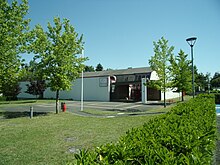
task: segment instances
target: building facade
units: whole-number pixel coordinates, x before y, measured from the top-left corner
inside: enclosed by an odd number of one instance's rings
[[[144,67],[142,68],[132,68],[116,70],[101,71],[95,72],[88,72],[84,73],[83,78],[83,100],[88,101],[143,101],[143,95],[146,101],[158,101],[163,100],[163,96],[162,92],[156,89],[150,88],[142,83],[149,81],[154,81],[158,80],[157,74],[148,67]],[[68,91],[60,91],[60,99],[81,100],[82,82],[82,76],[72,83],[72,90]],[[20,98],[34,98],[35,96],[25,93],[26,87],[27,82],[21,82],[20,87],[22,88],[22,92],[17,96]],[[55,98],[56,94],[48,88],[44,93],[44,98]],[[171,90],[166,93],[168,99],[172,98],[179,97],[179,93],[174,92]]]

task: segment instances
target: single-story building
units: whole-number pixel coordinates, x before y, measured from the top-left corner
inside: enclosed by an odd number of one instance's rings
[[[140,101],[144,102],[149,101],[156,101],[163,100],[163,94],[161,91],[145,86],[146,81],[154,81],[158,80],[157,74],[148,67],[143,67],[141,68],[130,68],[126,69],[112,70],[92,72],[85,72],[82,79],[82,76],[75,81],[72,86],[72,90],[68,91],[60,91],[60,99],[82,100],[81,99],[82,81],[83,79],[83,100],[88,101]],[[21,92],[18,96],[18,98],[34,98],[35,96],[25,93],[27,89],[26,84],[29,82],[21,82],[20,87],[22,88]],[[170,90],[166,94],[166,99],[176,98],[180,96],[180,93],[172,92],[174,91]],[[48,88],[44,93],[44,98],[55,98],[56,94]]]

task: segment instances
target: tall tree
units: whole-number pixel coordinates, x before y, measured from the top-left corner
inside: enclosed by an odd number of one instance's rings
[[[169,47],[168,44],[168,40],[166,40],[163,36],[162,38],[157,41],[159,42],[153,42],[154,46],[154,54],[149,61],[150,66],[152,70],[156,71],[157,74],[160,80],[156,81],[155,86],[157,89],[162,91],[163,93],[164,91],[164,107],[166,107],[166,91],[169,86],[170,73],[169,70],[169,62],[170,58],[173,53],[174,48],[173,46]]]
[[[21,62],[21,58],[18,54],[24,51],[24,46],[26,45],[28,36],[29,25],[30,20],[25,18],[28,11],[28,4],[27,0],[23,0],[19,5],[17,1],[13,1],[10,5],[6,0],[0,0],[0,62],[0,93],[3,93],[3,95],[7,95],[8,86],[14,87],[17,83],[19,78],[19,70]]]
[[[207,89],[208,85],[208,75],[206,74],[200,73],[196,73],[195,76],[195,81],[196,91],[198,92],[205,91]]]
[[[39,62],[38,67],[38,71],[44,74],[44,79],[47,80],[48,84],[52,91],[56,91],[56,113],[59,113],[59,90],[70,90],[72,85],[72,81],[79,77],[79,75],[84,68],[83,62],[88,58],[77,57],[78,54],[81,54],[83,47],[82,35],[78,39],[78,33],[76,33],[74,27],[70,24],[69,20],[65,19],[61,22],[60,18],[56,17],[54,20],[54,27],[49,22],[47,27],[49,31],[44,32],[43,28],[39,25],[35,28],[34,32],[36,36],[31,46],[31,48],[36,55],[35,57]]]
[[[97,71],[103,71],[103,66],[99,63],[98,65],[97,63],[96,70]]]
[[[219,72],[215,72],[215,73],[212,79],[211,80],[211,86],[215,88],[219,88],[220,86],[220,73]]]
[[[181,91],[182,93],[182,101],[184,101],[184,92],[187,92],[191,90],[191,71],[190,67],[191,61],[189,60],[187,60],[187,54],[185,54],[183,50],[180,50],[180,51],[176,57],[175,58],[172,54],[170,60],[171,65],[170,69],[171,73],[171,85],[173,88],[177,88],[177,91]]]

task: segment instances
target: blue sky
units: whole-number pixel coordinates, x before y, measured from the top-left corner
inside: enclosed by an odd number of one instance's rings
[[[158,41],[163,35],[169,42],[169,46],[173,45],[175,49],[174,53],[177,54],[181,48],[186,53],[190,55],[190,48],[186,41],[186,38],[194,36],[198,38],[194,48],[194,64],[198,67],[199,71],[205,73],[209,72],[213,75],[216,71],[220,71],[220,1],[218,0],[61,0],[29,0],[30,9],[27,17],[31,19],[31,26],[41,24],[45,29],[48,22],[52,22],[55,16],[69,19],[71,23],[79,34],[84,34],[85,48],[85,56],[89,57],[89,61],[85,64],[95,66],[99,63],[103,64],[104,69],[110,68],[115,69],[121,69],[131,67],[142,67],[149,66],[148,61],[153,54],[153,41]],[[27,61],[32,57],[29,55],[24,55]]]

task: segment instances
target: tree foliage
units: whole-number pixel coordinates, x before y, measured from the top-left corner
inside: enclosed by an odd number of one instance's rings
[[[154,46],[154,54],[149,61],[150,66],[152,70],[156,71],[157,74],[159,78],[159,80],[154,83],[155,87],[160,90],[164,92],[164,107],[166,107],[166,91],[169,86],[170,73],[169,68],[169,62],[170,58],[173,53],[174,48],[173,46],[169,47],[168,44],[168,40],[167,40],[163,37],[157,42],[153,42]]]
[[[97,65],[95,70],[98,71],[103,71],[103,67],[100,63],[98,64]]]
[[[93,66],[85,66],[85,72],[94,72],[95,70]]]
[[[27,90],[26,93],[28,93],[32,95],[35,95],[37,99],[37,96],[39,96],[39,98],[43,98],[43,92],[44,92],[46,88],[46,84],[45,80],[35,80],[37,81],[30,80],[30,84],[25,85],[27,86]]]
[[[26,81],[41,80],[43,79],[43,73],[39,71],[40,69],[37,62],[33,60],[32,60],[28,63],[23,63],[22,62],[20,71],[21,73],[21,78],[20,78],[22,81]]]
[[[36,26],[33,32],[35,34],[35,38],[32,42],[31,49],[36,55],[34,59],[39,61],[38,66],[38,72],[43,73],[43,78],[48,81],[48,85],[52,91],[56,91],[56,113],[60,112],[59,111],[59,90],[70,90],[72,85],[72,81],[79,77],[79,74],[84,68],[83,62],[88,59],[76,56],[82,53],[83,47],[82,35],[78,39],[78,35],[75,31],[74,27],[70,24],[69,20],[65,19],[61,22],[60,18],[56,17],[54,19],[54,27],[49,22],[47,27],[48,31],[45,32],[41,26],[39,25]]]
[[[46,82],[43,78],[43,74],[44,73],[40,72],[37,71],[41,69],[39,68],[38,67],[38,63],[35,61],[32,60],[28,63],[30,64],[24,63],[22,63],[21,66],[21,78],[19,78],[23,81],[28,81],[31,83],[27,84],[26,83],[27,89],[25,92],[30,94],[32,95],[36,95],[36,99],[38,95],[40,97],[38,98],[43,98],[43,92],[45,91],[46,87]]]
[[[209,81],[209,77],[208,74],[198,73],[198,71],[195,75],[195,85],[196,89],[194,89],[198,92],[205,91],[207,89]]]
[[[211,80],[211,86],[214,88],[219,88],[220,86],[220,73],[219,72],[215,72],[215,73],[212,79]]]
[[[13,1],[10,6],[10,4],[5,0],[0,0],[0,62],[0,92],[7,96],[8,92],[7,91],[9,86],[13,87],[18,82],[19,76],[19,70],[21,62],[21,57],[18,55],[25,50],[25,46],[29,37],[30,33],[28,33],[30,20],[29,19],[25,19],[25,17],[28,11],[28,4],[27,0],[23,0],[19,5],[17,1]]]
[[[18,82],[12,82],[8,84],[9,85],[4,86],[4,96],[6,96],[6,100],[17,100],[17,96],[21,91],[21,89]]]
[[[177,56],[174,57],[172,54],[170,60],[171,65],[170,69],[171,73],[171,86],[178,89],[176,90],[182,92],[182,101],[184,101],[183,95],[184,97],[184,92],[187,92],[191,90],[191,80],[192,82],[191,73],[190,65],[191,61],[189,60],[187,60],[187,55],[182,51],[184,50],[180,50],[180,51]]]

